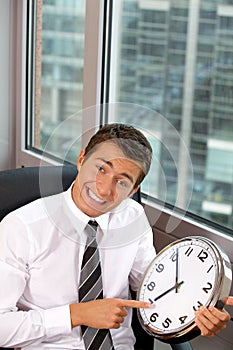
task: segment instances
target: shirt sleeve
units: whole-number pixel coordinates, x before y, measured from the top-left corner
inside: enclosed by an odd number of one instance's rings
[[[69,334],[71,331],[71,327],[69,305],[52,308],[47,310],[24,308],[24,311],[20,306],[20,299],[22,296],[29,278],[28,265],[28,259],[30,254],[30,250],[32,245],[28,236],[27,227],[20,219],[13,215],[8,216],[0,224],[0,346],[7,347],[22,347],[31,344],[41,343],[42,341],[51,337],[60,337],[61,334]]]

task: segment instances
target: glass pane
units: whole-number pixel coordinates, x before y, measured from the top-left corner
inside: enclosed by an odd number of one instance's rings
[[[32,38],[33,56],[31,65],[34,84],[32,91],[33,96],[30,96],[34,103],[30,117],[31,119],[31,130],[27,130],[31,135],[28,139],[28,148],[32,148],[69,161],[75,161],[72,157],[72,150],[67,147],[74,137],[79,144],[75,146],[81,148],[80,138],[81,132],[81,117],[78,113],[82,108],[83,73],[84,53],[85,0],[38,0],[34,2],[34,31],[31,36]]]
[[[146,182],[142,187],[144,193],[194,213],[222,225],[232,228],[233,194],[233,118],[232,114],[233,102],[233,2],[226,0],[217,0],[213,1],[201,0],[197,2],[187,0],[178,2],[170,0],[162,1],[122,0],[122,4],[117,9],[122,24],[119,28],[119,44],[114,62],[117,61],[116,76],[111,79],[110,90],[115,81],[113,103],[125,103],[127,107],[126,113],[123,112],[124,108],[117,105],[113,120],[134,124],[147,134],[154,148],[154,165]],[[184,146],[183,141],[187,147],[188,156],[184,154]]]

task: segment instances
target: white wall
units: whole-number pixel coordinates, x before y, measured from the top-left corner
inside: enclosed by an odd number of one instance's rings
[[[11,22],[10,18],[11,18],[10,12],[11,10],[11,0],[0,0],[0,46],[1,50],[0,59],[0,170],[6,169],[10,168],[14,166],[14,139],[12,129],[12,121],[11,116],[12,108],[10,105],[10,98],[11,94],[10,89],[10,84],[12,73],[10,69],[11,61],[10,49],[11,41],[11,35],[12,33],[10,28]]]

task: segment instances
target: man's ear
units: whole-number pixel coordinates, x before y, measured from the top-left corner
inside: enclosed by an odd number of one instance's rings
[[[77,161],[77,167],[78,171],[79,171],[84,160],[85,154],[85,149],[82,149],[79,154]]]
[[[134,194],[135,193],[137,192],[140,186],[139,185],[133,189],[130,194],[130,196],[131,198]]]

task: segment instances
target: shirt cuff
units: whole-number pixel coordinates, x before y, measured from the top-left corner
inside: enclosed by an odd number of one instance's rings
[[[43,312],[43,316],[46,335],[47,337],[51,337],[63,334],[69,334],[71,331],[71,327],[70,310],[69,305],[64,305],[66,306],[62,306],[45,310]]]

